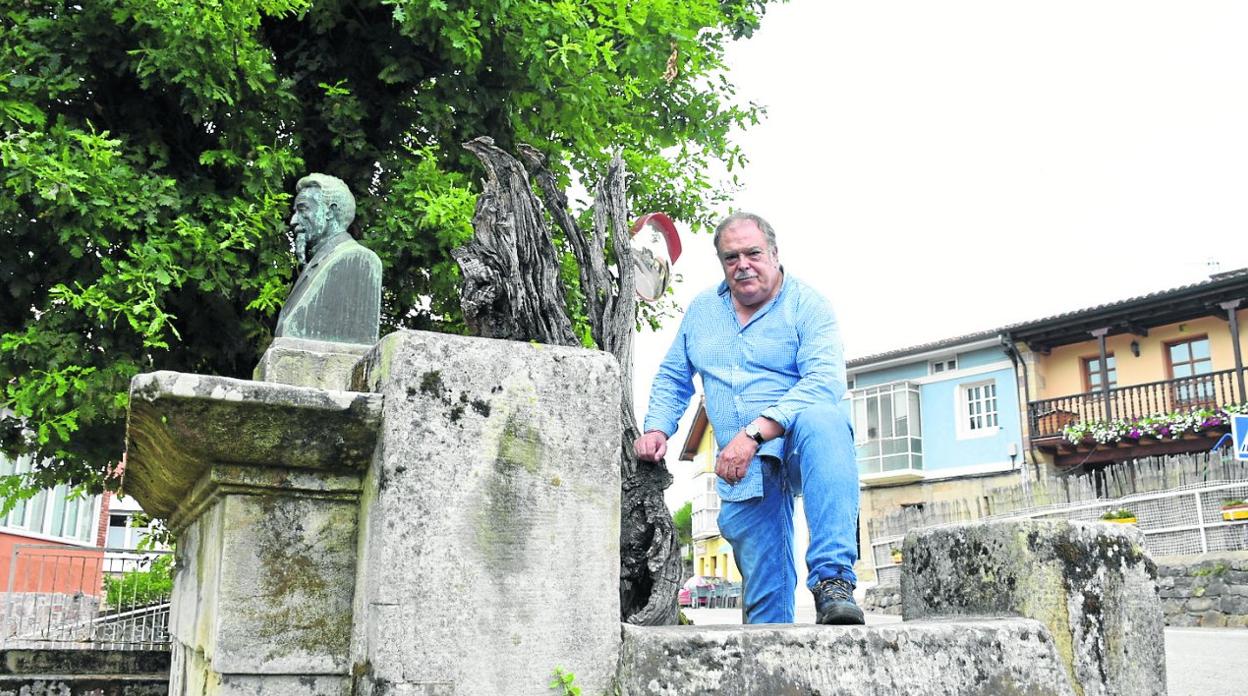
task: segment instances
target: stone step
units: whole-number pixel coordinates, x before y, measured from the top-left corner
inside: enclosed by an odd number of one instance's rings
[[[169,675],[161,674],[119,675],[113,674],[78,674],[0,675],[0,696],[81,696],[166,696],[169,692]]]
[[[0,696],[20,695],[93,696],[165,696],[168,692],[170,657],[169,651],[76,649],[0,649]]]
[[[1032,696],[1071,696],[1075,693],[1046,626],[1037,621],[1018,617],[947,622],[923,621],[852,627],[789,625],[646,627],[624,625],[619,681],[622,696],[692,696],[702,694],[722,696],[754,696],[760,694],[835,694],[839,696],[890,694],[913,696],[982,696],[986,694],[1028,694]]]

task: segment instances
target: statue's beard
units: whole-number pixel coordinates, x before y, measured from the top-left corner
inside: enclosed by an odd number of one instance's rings
[[[306,266],[308,261],[307,257],[308,235],[302,231],[298,231],[295,236],[295,255],[300,266]]]

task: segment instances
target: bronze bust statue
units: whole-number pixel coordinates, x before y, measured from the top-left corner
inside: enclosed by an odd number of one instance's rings
[[[381,264],[377,255],[354,240],[347,231],[355,215],[355,199],[343,181],[333,176],[315,173],[304,177],[297,182],[293,214],[290,223],[295,233],[295,253],[303,268],[279,316],[275,336],[345,343],[370,344],[377,342],[380,310]]]

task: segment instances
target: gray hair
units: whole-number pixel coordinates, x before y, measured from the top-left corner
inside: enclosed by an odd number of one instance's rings
[[[355,200],[345,182],[334,176],[318,173],[312,173],[298,180],[296,184],[296,195],[307,188],[318,188],[322,193],[324,203],[335,212],[336,220],[341,223],[342,229],[346,229],[354,219],[356,210]]]
[[[736,211],[721,220],[716,227],[713,238],[713,245],[718,253],[719,247],[719,242],[722,232],[740,222],[753,222],[764,233],[770,252],[774,257],[777,253],[777,246],[775,232],[772,226],[763,218],[756,214],[744,211]]]

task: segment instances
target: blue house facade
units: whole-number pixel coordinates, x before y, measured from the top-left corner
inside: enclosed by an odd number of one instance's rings
[[[1016,369],[999,331],[994,330],[848,361],[847,366],[850,387],[844,403],[852,415],[862,497],[862,559],[858,574],[868,579],[881,567],[893,565],[887,551],[871,548],[868,520],[911,506],[921,506],[944,500],[964,500],[1018,480],[1022,464],[1022,414]]]

